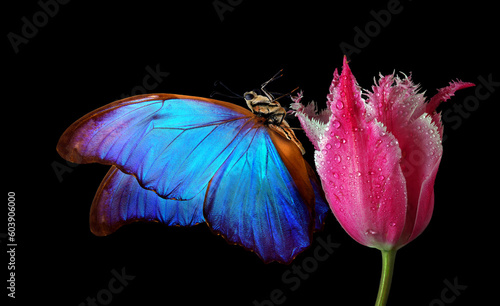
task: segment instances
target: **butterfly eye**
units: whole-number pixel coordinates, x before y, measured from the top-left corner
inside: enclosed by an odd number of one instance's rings
[[[255,98],[255,94],[251,92],[247,92],[246,94],[245,92],[244,99],[248,101],[250,100],[253,100]]]

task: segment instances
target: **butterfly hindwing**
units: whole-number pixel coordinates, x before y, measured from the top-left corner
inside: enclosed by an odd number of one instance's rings
[[[160,197],[155,192],[142,188],[135,177],[124,173],[114,166],[112,166],[103,180],[94,198],[90,213],[90,226],[91,230],[95,235],[104,236],[113,232],[123,225],[137,221],[151,221],[160,222],[170,226],[191,226],[205,221],[203,217],[203,203],[206,192],[202,192],[189,201],[169,200]]]

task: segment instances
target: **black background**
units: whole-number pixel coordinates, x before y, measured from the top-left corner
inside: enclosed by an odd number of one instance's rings
[[[17,304],[30,300],[53,305],[79,305],[108,287],[114,269],[136,277],[119,293],[114,295],[110,305],[248,305],[268,299],[273,290],[281,289],[286,299],[282,305],[374,305],[380,274],[380,251],[359,245],[347,235],[332,216],[328,218],[325,230],[315,235],[315,243],[289,266],[273,263],[264,265],[256,255],[239,247],[229,245],[203,225],[190,228],[171,228],[157,224],[132,224],[107,237],[94,237],[88,229],[88,213],[95,192],[108,167],[100,165],[80,165],[63,174],[60,182],[53,168],[54,163],[67,165],[55,150],[58,138],[71,123],[88,112],[131,92],[144,81],[147,66],[169,73],[152,91],[208,97],[214,88],[213,81],[220,80],[239,93],[256,87],[283,67],[286,76],[269,86],[272,90],[286,92],[298,86],[305,91],[305,101],[316,100],[324,108],[333,70],[342,64],[341,42],[354,45],[355,27],[362,29],[375,18],[369,12],[386,9],[389,1],[334,1],[231,1],[235,6],[220,19],[211,1],[144,1],[71,1],[60,8],[16,54],[7,36],[9,32],[22,34],[23,16],[30,20],[41,9],[37,1],[21,1],[3,10],[2,19],[7,21],[4,32],[3,133],[5,192],[16,192],[16,221],[18,246],[16,256]],[[446,280],[468,286],[453,300],[453,305],[479,305],[498,300],[498,258],[496,247],[498,239],[498,109],[500,86],[459,122],[448,122],[445,131],[444,154],[436,182],[436,205],[431,223],[421,236],[398,252],[389,305],[445,305],[432,300],[440,299]],[[374,76],[401,71],[412,75],[430,97],[454,78],[479,83],[478,76],[500,82],[498,35],[499,25],[494,2],[402,1],[400,13],[392,15],[389,24],[378,31],[360,52],[351,56],[351,69],[362,87],[371,88]],[[318,245],[318,237],[340,243],[339,247],[292,292],[290,284],[282,282],[282,275],[311,256]],[[474,89],[465,89],[440,108],[457,117],[452,103],[461,105],[467,97],[475,94]],[[313,149],[303,133],[297,132],[307,150],[306,158],[312,163]],[[7,279],[4,239],[2,243],[1,280]],[[2,298],[8,294],[2,284]]]

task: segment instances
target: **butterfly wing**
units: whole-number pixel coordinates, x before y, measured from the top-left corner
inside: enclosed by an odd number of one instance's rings
[[[151,221],[160,222],[170,226],[191,226],[205,221],[202,210],[205,194],[200,192],[198,196],[188,201],[168,200],[159,196],[155,192],[142,188],[135,177],[124,173],[113,165],[103,180],[94,198],[90,213],[90,226],[91,230],[95,235],[104,236],[114,232],[123,225],[137,221]]]
[[[143,188],[153,190],[166,199],[190,200],[199,194],[230,153],[240,134],[241,126],[254,117],[252,113],[236,105],[220,101],[180,95],[160,94],[137,96],[125,99],[109,104],[86,115],[74,123],[64,132],[57,146],[57,150],[62,157],[74,163],[89,163],[96,162],[104,164],[115,165],[125,173],[135,175]]]
[[[261,127],[256,129],[251,137],[246,137],[229,157],[210,182],[204,206],[204,215],[212,230],[222,235],[230,242],[242,245],[255,251],[263,261],[268,262],[275,260],[281,262],[290,262],[299,253],[311,244],[312,228],[314,224],[311,206],[314,202],[314,193],[307,194],[313,196],[304,200],[300,193],[298,185],[283,161],[272,139],[274,137],[281,137],[268,128]],[[279,149],[294,152],[299,159],[295,160],[295,168],[306,170],[305,165],[298,147],[288,140],[289,147]],[[304,179],[308,179],[306,171]],[[309,183],[307,187],[313,189]]]

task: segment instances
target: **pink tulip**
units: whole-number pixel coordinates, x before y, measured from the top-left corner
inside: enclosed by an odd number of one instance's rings
[[[338,221],[351,237],[363,245],[380,249],[383,254],[384,266],[392,266],[396,250],[413,240],[425,229],[431,219],[434,203],[434,183],[443,151],[442,144],[443,129],[440,113],[436,113],[437,106],[451,97],[458,90],[475,84],[457,81],[442,89],[427,103],[424,94],[418,92],[419,86],[413,84],[410,77],[401,78],[395,75],[381,76],[370,92],[360,90],[344,56],[342,75],[335,70],[326,109],[318,113],[315,103],[305,106],[300,103],[301,92],[292,105],[306,134],[315,147],[315,163],[329,204]],[[382,275],[389,278],[384,286],[390,285],[390,275]],[[393,273],[391,269],[382,273]]]

